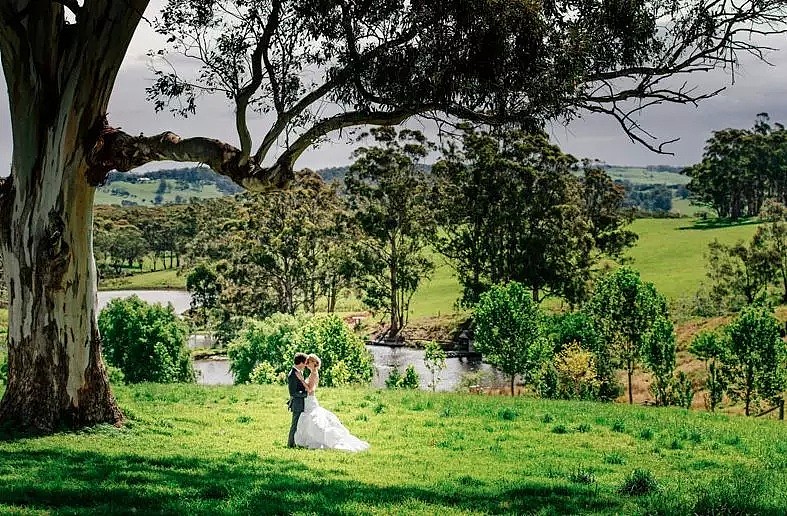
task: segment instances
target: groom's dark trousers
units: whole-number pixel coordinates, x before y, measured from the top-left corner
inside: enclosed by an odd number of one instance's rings
[[[304,409],[304,404],[307,392],[303,384],[297,377],[297,370],[294,366],[288,374],[288,386],[290,397],[287,405],[292,412],[292,420],[288,438],[287,447],[295,447],[294,435],[296,431],[299,418]]]

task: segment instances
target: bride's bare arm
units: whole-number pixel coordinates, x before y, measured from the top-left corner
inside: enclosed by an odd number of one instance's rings
[[[306,385],[308,393],[312,394],[316,388],[319,380],[319,373],[315,370],[309,377],[307,380],[307,385]]]

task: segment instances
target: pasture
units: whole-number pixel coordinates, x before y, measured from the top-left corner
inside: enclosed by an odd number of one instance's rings
[[[128,420],[124,428],[102,427],[38,438],[5,436],[0,442],[0,514],[252,514],[275,513],[314,514],[477,514],[495,513],[560,514],[650,514],[735,513],[782,514],[787,507],[787,428],[782,422],[700,412],[584,402],[545,401],[530,398],[345,388],[319,390],[321,404],[336,413],[352,432],[371,443],[371,451],[354,455],[330,451],[285,448],[289,416],[285,409],[286,389],[279,386],[212,387],[146,384],[114,387]]]

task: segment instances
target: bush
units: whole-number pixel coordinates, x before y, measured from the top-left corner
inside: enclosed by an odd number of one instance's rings
[[[643,469],[635,469],[628,475],[618,490],[622,494],[634,496],[647,494],[658,490],[659,486],[653,475],[650,471]]]
[[[322,360],[320,383],[324,386],[370,383],[374,372],[373,360],[361,339],[336,315],[306,317],[276,314],[261,321],[248,320],[238,336],[228,347],[228,356],[236,384],[247,383],[283,383],[291,367],[294,354],[298,351],[317,354]]]
[[[401,388],[410,389],[418,389],[420,384],[420,378],[412,364],[411,364],[406,367],[404,376],[402,377]]]
[[[264,362],[257,364],[253,370],[249,378],[249,382],[255,384],[262,384],[260,385],[283,383],[286,378],[285,373],[279,372],[270,364],[264,361]]]
[[[172,306],[163,307],[159,304],[148,304],[135,295],[129,298],[112,300],[100,313],[98,323],[103,340],[103,351],[108,364],[120,368],[127,383],[150,382],[166,383],[195,381],[195,373],[187,347],[188,329],[187,325],[179,319]]]
[[[403,377],[401,373],[397,367],[393,367],[389,375],[385,381],[386,387],[389,389],[393,389],[400,388],[402,383]]]
[[[584,349],[575,341],[563,347],[565,348],[555,356],[554,366],[557,377],[557,386],[558,396],[564,399],[596,399],[600,383],[596,375],[595,358],[593,353]]]

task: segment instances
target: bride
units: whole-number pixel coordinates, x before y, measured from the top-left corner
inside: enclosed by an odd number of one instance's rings
[[[333,449],[354,452],[367,450],[370,444],[354,436],[344,427],[335,414],[320,406],[314,393],[319,383],[319,371],[322,361],[314,354],[309,354],[305,365],[310,371],[309,377],[305,379],[299,374],[299,378],[304,384],[308,393],[305,403],[304,411],[300,416],[294,438],[296,446],[321,449]]]

